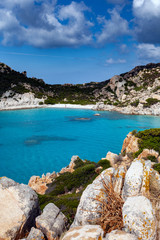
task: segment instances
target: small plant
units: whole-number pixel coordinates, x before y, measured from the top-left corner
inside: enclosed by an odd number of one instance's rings
[[[147,100],[146,98],[146,103],[142,106],[145,108],[149,107],[159,102],[160,102],[158,99],[152,98],[148,98]]]
[[[105,200],[99,200],[97,197],[96,200],[100,202],[101,205],[100,218],[97,219],[97,223],[101,226],[104,232],[104,236],[105,234],[117,229],[121,230],[123,228],[123,224],[122,209],[124,202],[121,197],[121,196],[117,194],[114,190],[114,188],[112,182],[112,176],[110,176],[110,182],[109,180],[107,184],[102,178],[102,182],[104,187],[104,192],[105,192],[107,196]]]

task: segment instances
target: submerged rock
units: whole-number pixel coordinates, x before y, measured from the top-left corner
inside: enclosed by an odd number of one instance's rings
[[[103,236],[103,232],[102,228],[98,225],[84,225],[86,226],[81,226],[72,228],[68,231],[62,239],[63,240],[92,240],[90,239],[94,240],[98,240],[102,239]]]
[[[38,198],[37,194],[28,186],[23,184],[19,184],[8,178],[4,177],[0,179],[0,239],[5,239],[9,240],[14,239],[19,239],[23,237],[30,229],[35,223],[35,219],[39,213],[39,209]]]
[[[49,203],[44,209],[42,214],[36,218],[36,227],[41,230],[48,240],[53,240],[60,236],[65,229],[65,226],[67,222],[67,220],[65,216],[60,210],[57,206],[52,203]]]

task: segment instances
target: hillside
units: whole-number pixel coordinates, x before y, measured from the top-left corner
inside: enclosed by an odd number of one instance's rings
[[[114,76],[109,80],[101,82],[93,82],[89,83],[72,85],[73,84],[55,85],[50,85],[45,83],[42,79],[28,78],[26,72],[20,73],[13,70],[8,66],[0,62],[0,109],[6,109],[10,107],[27,105],[30,106],[61,103],[70,104],[80,104],[84,105],[89,104],[96,104],[95,108],[99,110],[116,110],[124,113],[141,114],[147,114],[160,115],[160,63],[156,64],[151,63],[144,66],[138,66],[126,73]]]

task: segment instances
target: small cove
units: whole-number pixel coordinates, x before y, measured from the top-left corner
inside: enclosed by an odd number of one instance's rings
[[[119,153],[124,139],[129,132],[135,129],[140,130],[151,128],[159,127],[160,117],[148,116],[125,115],[115,112],[97,112],[91,110],[77,109],[55,109],[49,108],[47,109],[34,109],[26,110],[4,111],[0,112],[0,176],[6,176],[19,182],[28,183],[29,178],[33,175],[41,175],[44,173],[56,171],[57,173],[63,167],[68,165],[72,156],[77,154],[81,158],[97,162],[103,157],[105,157],[108,151]],[[95,113],[100,113],[100,116],[94,116]]]

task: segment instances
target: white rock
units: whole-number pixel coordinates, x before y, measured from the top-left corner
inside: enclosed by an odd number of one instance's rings
[[[32,228],[27,238],[25,239],[28,240],[44,240],[45,238],[43,234],[40,230],[33,227]]]
[[[105,238],[102,239],[106,240],[138,240],[136,236],[132,234],[124,232],[124,231],[119,230],[115,230],[107,234]]]
[[[36,193],[28,186],[23,184],[19,184],[10,179],[9,179],[5,177],[0,179],[0,239],[7,239],[7,240],[24,237],[23,236],[24,233],[30,230],[31,226],[33,226],[35,221],[35,218],[39,213],[38,197]]]
[[[104,187],[102,179],[104,180],[107,185],[110,180],[110,176],[113,174],[114,170],[113,168],[109,168],[101,173],[93,182],[93,183],[87,186],[82,195],[80,201],[79,206],[78,206],[74,221],[72,225],[72,227],[91,224],[96,224],[97,219],[100,215],[101,214],[97,212],[100,211],[101,211],[101,205],[99,200],[98,202],[98,198],[100,200],[106,199],[106,194],[104,191]]]
[[[122,196],[123,196],[123,199],[126,199],[127,197],[134,196],[138,195],[140,193],[143,179],[143,169],[144,171],[143,161],[141,160],[135,159],[137,160],[133,161],[131,165],[126,174],[124,184]]]
[[[65,216],[60,210],[57,206],[52,203],[49,203],[44,209],[42,214],[36,218],[36,227],[41,230],[48,240],[53,240],[60,236],[62,233],[64,231],[67,220]]]
[[[136,235],[138,239],[149,240],[155,240],[156,232],[156,221],[151,203],[146,197],[142,196],[137,196],[135,197],[128,197],[125,203],[124,204],[122,211],[125,231]]]
[[[90,239],[94,240],[98,240],[102,239],[103,233],[103,232],[102,228],[98,225],[84,225],[86,226],[81,226],[72,228],[68,231],[62,239],[63,240],[92,240]]]

